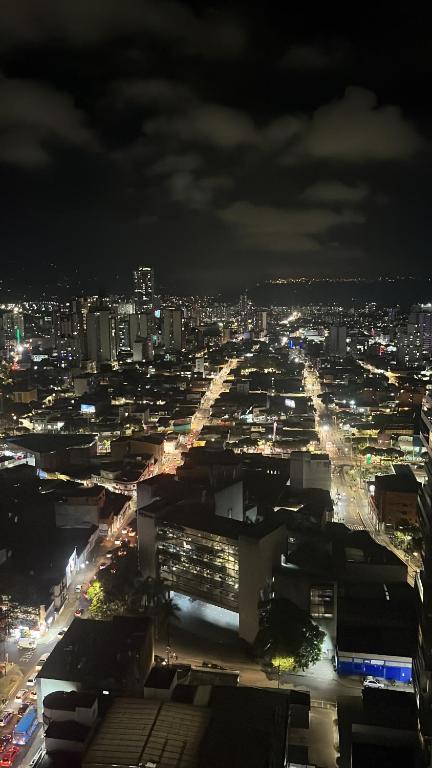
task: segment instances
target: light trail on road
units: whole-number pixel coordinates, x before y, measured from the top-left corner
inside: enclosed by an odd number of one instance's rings
[[[417,569],[413,567],[408,556],[402,551],[397,549],[386,534],[377,530],[376,521],[371,517],[367,490],[363,488],[358,466],[352,457],[352,450],[346,448],[343,430],[337,425],[335,416],[333,424],[326,424],[321,427],[321,418],[330,416],[328,411],[318,396],[321,392],[319,377],[317,372],[313,369],[306,367],[305,372],[305,391],[313,400],[315,411],[316,430],[320,437],[321,449],[328,453],[332,461],[332,487],[335,510],[334,518],[336,522],[341,522],[353,530],[366,530],[375,541],[388,549],[407,565],[408,575],[408,582],[413,586],[416,577]],[[368,364],[359,362],[365,368],[378,373],[397,379],[397,374],[376,369]],[[350,479],[346,468],[350,468],[354,476]]]

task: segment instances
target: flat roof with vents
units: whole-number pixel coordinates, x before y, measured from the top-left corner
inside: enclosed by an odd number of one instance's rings
[[[133,698],[119,698],[115,700],[91,743],[82,763],[83,768],[111,768],[124,766],[130,768],[152,766],[159,768],[194,768],[198,766],[200,746],[210,718],[211,712],[207,709],[179,703]]]

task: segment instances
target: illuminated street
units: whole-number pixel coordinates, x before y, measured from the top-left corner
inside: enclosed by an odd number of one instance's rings
[[[413,565],[410,558],[402,551],[396,548],[386,534],[377,530],[376,521],[372,516],[370,511],[367,490],[361,476],[359,464],[352,456],[352,447],[347,440],[344,432],[337,424],[337,420],[325,407],[318,396],[321,392],[318,374],[310,365],[305,368],[305,391],[312,397],[316,414],[316,428],[320,438],[320,443],[322,450],[329,454],[332,461],[332,496],[334,504],[334,521],[343,523],[353,530],[367,530],[375,540],[392,551],[408,565],[408,581],[413,586],[417,570]]]
[[[169,474],[175,474],[179,466],[181,466],[184,460],[183,456],[194,444],[199,438],[200,433],[205,425],[211,423],[210,411],[213,405],[225,388],[225,383],[228,377],[237,364],[237,359],[233,359],[228,361],[211,381],[207,391],[203,397],[201,405],[197,410],[193,418],[191,426],[191,431],[187,436],[185,441],[178,448],[164,455],[160,471]]]

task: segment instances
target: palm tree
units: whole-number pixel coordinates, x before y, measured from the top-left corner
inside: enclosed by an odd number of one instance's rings
[[[167,598],[154,607],[158,631],[161,627],[166,632],[167,646],[170,647],[170,624],[172,620],[177,620],[180,609],[179,605],[171,598]]]
[[[153,606],[159,602],[160,602],[160,598],[166,599],[166,596],[169,595],[169,585],[164,580],[150,576],[140,583],[140,588],[145,599],[145,603],[147,607]]]

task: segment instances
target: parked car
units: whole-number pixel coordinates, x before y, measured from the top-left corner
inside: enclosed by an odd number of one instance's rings
[[[43,665],[47,659],[49,655],[49,653],[47,653],[42,655],[36,665],[36,671],[39,672],[42,668]]]
[[[0,727],[4,727],[5,726],[9,723],[12,718],[14,714],[13,711],[9,710],[4,710],[0,715]]]
[[[8,733],[1,736],[0,737],[0,752],[1,752],[6,749],[11,745],[12,741],[12,733]]]
[[[29,677],[26,682],[26,684],[28,687],[32,687],[35,685],[36,679],[36,675],[34,674],[30,676]]]
[[[77,584],[75,587],[75,593],[79,594],[80,592],[81,594],[82,586],[84,585],[80,584]]]
[[[10,768],[14,762],[20,750],[18,746],[12,746],[4,752],[0,754],[0,766],[6,768]]]
[[[30,649],[32,650],[36,648],[37,644],[37,642],[35,638],[22,637],[18,639],[18,648],[21,649]]]
[[[61,638],[64,636],[67,630],[67,627],[64,627],[60,629],[57,634],[58,637]]]
[[[201,666],[215,670],[225,670],[226,668],[216,663],[207,661],[203,661]]]
[[[37,700],[37,693],[36,689],[32,689],[29,694],[30,701],[33,702]]]
[[[363,683],[363,687],[370,688],[380,689],[384,689],[385,685],[383,681],[378,679],[371,676],[367,676],[369,677],[366,677]]]
[[[155,664],[165,666],[167,665],[167,660],[165,657],[155,654],[154,656],[154,660]]]

